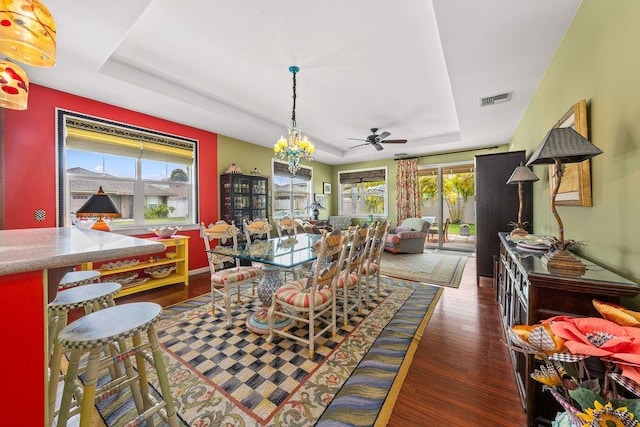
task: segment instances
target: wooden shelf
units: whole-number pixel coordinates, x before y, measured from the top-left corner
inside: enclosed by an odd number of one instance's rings
[[[160,238],[154,237],[148,239],[164,243],[167,247],[167,252],[175,251],[177,257],[171,258],[166,258],[164,254],[158,254],[159,258],[152,262],[145,260],[140,260],[140,262],[134,265],[119,268],[109,269],[100,269],[100,265],[117,260],[106,260],[99,262],[89,262],[81,265],[82,270],[96,270],[101,272],[101,282],[109,282],[109,276],[135,271],[139,271],[139,275],[137,279],[147,277],[143,270],[148,268],[175,264],[176,268],[168,277],[158,279],[149,277],[147,281],[138,285],[129,286],[126,284],[122,284],[122,289],[119,293],[115,295],[116,298],[160,287],[179,283],[183,283],[188,287],[188,236],[177,235],[169,238]]]

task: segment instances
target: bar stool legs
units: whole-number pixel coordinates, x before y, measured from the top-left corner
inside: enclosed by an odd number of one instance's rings
[[[79,286],[59,292],[54,300],[48,305],[49,327],[48,357],[49,375],[48,386],[49,424],[51,424],[55,415],[56,394],[59,382],[63,351],[62,347],[57,339],[59,333],[67,324],[69,310],[77,308],[84,308],[86,314],[102,308],[115,305],[113,298],[121,289],[121,284],[113,282],[107,282]]]
[[[146,302],[124,304],[107,308],[87,315],[71,323],[60,332],[58,338],[63,348],[71,351],[70,359],[58,417],[58,426],[65,426],[71,413],[73,394],[79,395],[80,427],[90,426],[94,402],[129,386],[139,413],[137,420],[145,419],[150,423],[154,414],[159,413],[171,427],[178,427],[178,420],[172,398],[166,368],[154,324],[163,310],[158,304]],[[158,402],[150,396],[146,373],[145,354],[150,348],[152,354],[151,365],[155,368],[160,385],[162,400]],[[126,374],[119,378],[115,378],[107,385],[97,389],[98,372],[118,362],[124,362]],[[85,353],[89,353],[82,392],[74,393],[80,359]],[[116,357],[100,358],[100,347],[110,343],[118,343],[119,353]],[[125,342],[130,337],[133,347],[128,349]],[[131,365],[131,356],[135,356],[136,369]],[[147,342],[142,339],[142,333],[146,334]]]

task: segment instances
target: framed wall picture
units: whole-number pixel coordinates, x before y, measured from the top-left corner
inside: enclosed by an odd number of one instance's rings
[[[561,205],[582,206],[591,207],[592,203],[590,169],[590,160],[588,159],[579,163],[571,163],[563,164],[563,174],[561,184],[556,199],[556,204]],[[571,127],[588,140],[587,105],[586,100],[580,100],[557,122],[554,128],[561,127]],[[552,189],[554,184],[553,173],[553,166],[549,166],[549,180],[550,186]]]
[[[323,193],[326,194],[331,194],[331,183],[325,182],[323,182]]]
[[[324,194],[315,193],[315,202],[319,203],[322,206],[326,208],[326,199]]]

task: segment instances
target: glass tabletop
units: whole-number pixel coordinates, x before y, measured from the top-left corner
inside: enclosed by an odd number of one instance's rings
[[[238,250],[234,251],[232,248],[221,246],[211,249],[210,252],[218,254],[231,256],[243,260],[258,262],[284,268],[291,268],[314,260],[318,257],[312,249],[312,245],[321,239],[321,235],[317,234],[296,234],[298,235],[280,238],[278,237],[265,240],[240,244]]]

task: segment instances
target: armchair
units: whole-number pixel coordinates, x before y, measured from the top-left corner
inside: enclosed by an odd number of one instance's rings
[[[428,231],[430,227],[430,223],[420,218],[406,218],[398,227],[390,228],[386,238],[384,250],[394,253],[422,253],[424,250],[425,240],[428,236]]]

